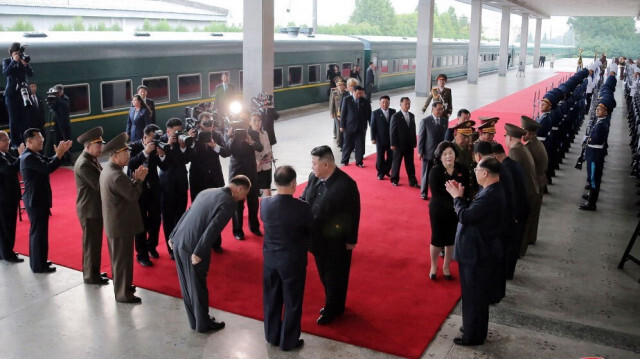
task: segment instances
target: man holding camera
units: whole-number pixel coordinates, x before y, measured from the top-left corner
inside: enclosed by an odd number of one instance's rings
[[[150,260],[150,256],[154,258],[160,258],[157,249],[161,219],[161,204],[160,200],[161,196],[158,172],[158,168],[166,169],[165,164],[161,161],[159,156],[166,156],[159,142],[163,132],[156,124],[149,124],[144,129],[144,135],[142,139],[130,144],[131,150],[131,155],[128,164],[129,177],[140,167],[146,167],[149,173],[142,183],[143,187],[142,193],[138,201],[142,216],[145,231],[136,234],[135,239],[136,261],[143,266],[152,266],[153,264]]]
[[[11,137],[11,147],[16,148],[23,142],[23,133],[27,128],[27,112],[25,107],[30,105],[29,94],[29,90],[26,84],[26,76],[30,77],[34,75],[33,71],[29,64],[30,57],[24,54],[25,47],[16,41],[10,46],[9,50],[10,58],[5,58],[2,63],[3,73],[6,77],[6,85],[4,95],[9,117],[9,122]]]

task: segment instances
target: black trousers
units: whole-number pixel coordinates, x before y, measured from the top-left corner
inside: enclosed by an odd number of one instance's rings
[[[10,131],[11,147],[18,147],[23,142],[23,134],[28,123],[27,112],[26,108],[25,108],[20,94],[14,94],[14,96],[5,96],[5,102],[9,117],[9,125]]]
[[[343,132],[343,151],[341,161],[342,164],[348,164],[350,159],[351,153],[355,151],[355,162],[357,165],[363,163],[365,145],[366,129],[365,131],[347,132]]]
[[[417,184],[417,180],[415,175],[414,152],[414,148],[402,150],[397,150],[393,151],[393,156],[391,172],[391,181],[398,183],[400,176],[400,167],[403,160],[404,160],[405,167],[408,179],[410,185]]]
[[[393,152],[388,144],[384,145],[380,144],[381,143],[376,143],[376,150],[377,154],[376,161],[377,176],[381,177],[391,172],[393,160]]]
[[[11,259],[15,258],[14,247],[15,243],[17,215],[19,206],[19,200],[12,203],[4,203],[0,204],[0,259]]]
[[[259,190],[256,186],[252,186],[246,199],[248,210],[249,227],[251,231],[258,231],[260,227],[258,219],[259,201]],[[234,235],[243,233],[243,217],[245,205],[245,201],[238,201],[237,208],[232,218],[232,226]],[[251,183],[256,183],[255,178],[251,179]],[[213,246],[215,247],[221,245],[214,242]]]
[[[181,291],[190,327],[194,330],[202,332],[208,330],[211,322],[209,315],[209,306],[208,299],[209,295],[206,280],[210,264],[210,258],[202,258],[201,262],[195,265],[191,264],[191,257],[192,251],[188,251],[183,248],[177,248],[175,254],[175,259]]]
[[[169,254],[173,253],[168,244],[168,239],[175,226],[186,210],[187,202],[187,192],[179,189],[169,189],[161,191],[161,204],[162,224],[165,237],[165,241]]]
[[[301,333],[301,325],[302,307],[306,275],[306,265],[292,265],[286,262],[282,265],[269,265],[274,261],[269,258],[270,254],[265,251],[263,271],[263,298],[265,339],[273,345],[280,346],[283,351],[295,348]]]
[[[352,251],[344,249],[329,251],[317,251],[314,255],[319,276],[325,290],[325,299],[324,316],[334,317],[343,313],[345,308],[352,254]]]
[[[29,232],[30,254],[30,266],[33,272],[37,273],[43,271],[48,267],[46,263],[48,256],[48,240],[49,208],[43,207],[25,207],[31,224]]]
[[[471,343],[478,344],[483,344],[487,336],[488,328],[489,312],[490,292],[492,276],[492,267],[489,265],[482,266],[459,263],[460,278],[462,293],[462,311],[464,332],[463,339]]]
[[[159,241],[159,234],[161,222],[161,203],[158,198],[159,192],[145,192],[139,200],[139,204],[143,220],[145,231],[136,235],[135,238],[135,247],[137,259],[143,260],[149,260],[149,255],[148,250],[157,248]]]

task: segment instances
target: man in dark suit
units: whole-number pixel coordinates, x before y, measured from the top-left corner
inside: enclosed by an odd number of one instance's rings
[[[32,106],[28,110],[28,128],[35,128],[39,129],[41,133],[45,133],[44,130],[46,119],[44,102],[41,97],[37,96],[37,85],[35,82],[31,82],[29,85],[31,92],[31,98]]]
[[[143,190],[143,182],[148,172],[147,168],[141,167],[136,170],[131,178],[124,173],[123,168],[128,164],[130,156],[130,147],[126,144],[127,138],[126,133],[122,133],[103,146],[103,153],[109,156],[109,161],[105,165],[99,179],[104,226],[108,241],[108,246],[111,263],[115,298],[118,302],[134,304],[141,303],[141,299],[133,294],[133,243],[135,235],[145,230],[138,203],[139,198]]]
[[[229,111],[229,105],[232,100],[236,94],[235,87],[229,83],[229,74],[225,72],[221,75],[222,82],[217,85],[214,90],[213,96],[215,99],[215,104],[214,102],[215,110],[221,115],[226,115]]]
[[[411,103],[409,97],[402,97],[400,101],[401,110],[393,115],[390,122],[390,148],[393,152],[392,168],[390,177],[392,185],[398,186],[401,162],[404,161],[410,187],[419,187],[417,181],[415,174],[414,155],[414,149],[417,145],[416,140],[416,131],[415,116],[409,111]]]
[[[312,220],[311,206],[307,203],[292,197],[297,187],[295,170],[289,166],[282,166],[277,168],[274,174],[274,179],[277,189],[277,195],[263,199],[260,210],[260,214],[264,225],[265,233],[263,251],[264,256],[263,273],[263,298],[265,339],[271,344],[279,347],[284,351],[297,348],[303,345],[304,341],[300,339],[301,327],[302,306],[306,276],[307,252]]]
[[[84,150],[77,159],[74,168],[74,174],[77,190],[76,208],[83,235],[82,241],[83,257],[83,275],[84,283],[101,285],[108,284],[108,279],[102,277],[100,272],[101,266],[101,256],[103,232],[103,225],[99,178],[102,168],[98,160],[105,142],[102,140],[103,131],[102,127],[96,127],[86,132],[77,138],[78,142],[84,145]]]
[[[154,124],[150,124],[145,127],[142,139],[130,144],[131,148],[130,157],[128,165],[128,173],[130,177],[140,166],[148,168],[148,174],[143,182],[143,190],[138,202],[141,212],[145,230],[135,235],[135,239],[136,261],[143,266],[151,266],[154,264],[150,260],[150,256],[154,258],[159,258],[159,254],[157,250],[161,220],[161,196],[158,171],[158,168],[166,170],[167,162],[160,161],[160,156],[166,157],[165,153],[161,148],[157,148],[155,140],[157,136],[161,136],[162,132],[158,126]]]
[[[245,199],[252,184],[246,176],[237,176],[230,179],[228,187],[204,190],[198,196],[189,209],[182,217],[171,234],[168,242],[175,254],[176,264],[183,299],[190,327],[199,332],[224,329],[225,323],[215,321],[215,318],[209,316],[209,296],[206,278],[209,270],[211,259],[211,248],[216,237],[218,237],[231,218],[235,211],[237,202]]]
[[[463,332],[462,336],[454,339],[455,344],[465,346],[483,345],[488,331],[489,309],[493,276],[493,264],[496,258],[501,255],[501,236],[503,232],[502,224],[505,213],[505,193],[500,181],[500,163],[494,158],[488,157],[481,160],[476,169],[476,176],[478,184],[483,188],[471,203],[464,198],[464,187],[454,180],[446,182],[445,187],[454,199],[454,207],[459,221],[455,239],[454,259],[459,262],[460,278],[462,292]]]
[[[380,108],[372,112],[370,124],[371,130],[371,143],[376,145],[376,150],[377,154],[376,161],[377,177],[379,180],[383,180],[385,175],[390,176],[390,172],[392,167],[393,156],[393,152],[390,148],[390,123],[391,119],[396,112],[396,110],[389,107],[390,103],[390,98],[386,95],[382,95],[379,100]]]
[[[352,253],[357,243],[360,217],[360,196],[356,182],[336,166],[332,151],[328,146],[324,145],[315,148],[311,151],[313,171],[310,175],[307,185],[300,198],[311,205],[313,218],[311,237],[310,252],[314,255],[318,272],[325,291],[325,306],[320,310],[321,315],[316,322],[321,325],[327,324],[343,313],[345,309]]]
[[[15,242],[16,224],[18,210],[21,193],[18,174],[20,167],[20,163],[19,159],[14,157],[8,152],[10,147],[10,138],[6,132],[0,130],[0,260],[4,260],[15,263],[25,261],[13,251]],[[19,156],[23,153],[25,147],[22,143],[18,149]]]
[[[6,77],[6,85],[4,95],[6,105],[9,117],[9,125],[11,136],[11,147],[16,148],[23,142],[23,133],[27,128],[27,110],[21,93],[20,86],[26,83],[27,76],[32,77],[34,74],[32,69],[28,62],[21,58],[21,44],[16,42],[11,44],[9,50],[10,58],[5,58],[2,63],[3,73]]]
[[[428,199],[428,183],[429,173],[434,164],[434,155],[437,145],[444,140],[444,136],[448,123],[447,119],[443,117],[444,107],[441,102],[435,101],[432,106],[432,114],[422,119],[419,128],[418,152],[419,156],[422,161],[421,192],[421,197],[424,201]]]
[[[137,89],[137,94],[141,96],[143,100],[150,112],[150,124],[156,124],[156,113],[155,102],[153,99],[147,98],[148,90],[146,86],[144,85],[140,85]]]
[[[375,90],[375,73],[376,67],[374,63],[370,62],[365,74],[364,89],[365,87],[366,97],[369,102],[371,102],[371,98],[372,94]]]
[[[448,120],[448,127],[446,131],[445,130],[444,140],[452,142],[454,141],[454,131],[453,127],[457,126],[470,120],[470,112],[466,109],[462,108],[457,113],[457,118]]]
[[[27,148],[20,157],[20,168],[25,187],[24,193],[22,198],[31,223],[29,234],[30,252],[30,265],[33,272],[38,273],[46,273],[55,272],[56,268],[50,266],[51,262],[47,261],[48,253],[48,228],[50,212],[52,205],[52,193],[49,179],[49,175],[60,166],[62,157],[71,147],[72,141],[60,141],[57,147],[54,144],[55,156],[47,158],[40,155],[44,142],[44,138],[38,129],[31,128],[25,131],[24,136]]]
[[[343,150],[341,162],[344,165],[348,165],[351,154],[355,148],[355,158],[356,166],[360,167],[364,167],[363,163],[367,125],[371,117],[371,103],[364,98],[364,89],[360,86],[356,86],[354,96],[344,96],[341,106],[340,130],[344,136]]]

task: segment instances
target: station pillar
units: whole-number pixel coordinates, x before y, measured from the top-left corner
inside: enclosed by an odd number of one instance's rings
[[[499,76],[506,76],[507,72],[508,61],[509,51],[509,33],[511,9],[509,6],[502,6],[501,31],[500,39],[499,60],[499,65],[498,72]],[[513,58],[512,61],[516,61]]]
[[[426,97],[431,89],[432,55],[433,24],[434,18],[434,8],[435,0],[419,0],[418,5],[418,22],[417,37],[416,60],[415,89],[416,96]]]
[[[539,67],[540,50],[542,19],[537,17],[536,22],[536,28],[534,38],[534,48],[533,61],[533,65],[534,69]]]
[[[525,69],[526,67],[527,48],[528,44],[528,31],[529,13],[523,13],[522,16],[521,30],[520,41],[520,47],[518,63],[522,63]],[[534,63],[536,62],[534,58]]]
[[[469,43],[468,62],[467,79],[469,84],[477,84],[479,75],[479,54],[481,34],[482,0],[472,0],[471,5],[470,39]]]
[[[265,92],[273,95],[274,66],[274,0],[244,0],[244,4],[243,27],[244,31],[243,38],[243,80],[242,82],[243,102],[244,107],[249,109],[251,97],[257,96],[259,92]]]

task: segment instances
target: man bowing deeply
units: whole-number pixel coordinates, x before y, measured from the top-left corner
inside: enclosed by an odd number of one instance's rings
[[[214,242],[231,219],[236,210],[238,202],[245,200],[251,187],[251,181],[245,175],[237,175],[230,180],[229,186],[215,189],[207,189],[199,193],[189,209],[181,218],[170,235],[168,243],[174,253],[181,291],[191,329],[201,332],[223,329],[225,322],[216,322],[213,317],[209,317],[208,290],[206,280],[211,258],[211,249]]]

